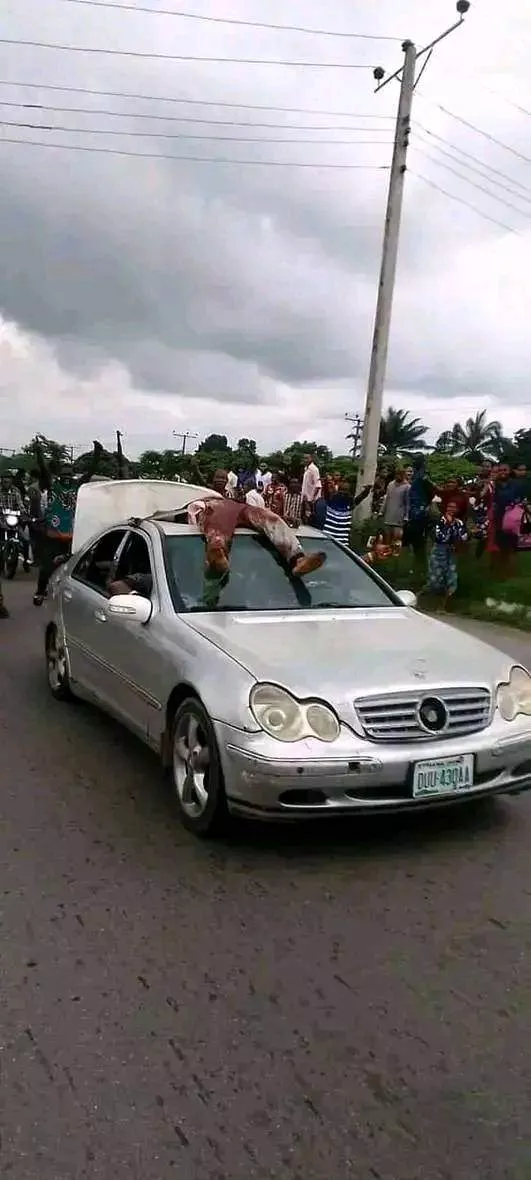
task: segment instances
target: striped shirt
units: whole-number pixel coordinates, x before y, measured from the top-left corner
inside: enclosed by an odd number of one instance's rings
[[[352,520],[352,508],[334,508],[329,505],[326,511],[326,515],[323,532],[344,545],[349,545]]]

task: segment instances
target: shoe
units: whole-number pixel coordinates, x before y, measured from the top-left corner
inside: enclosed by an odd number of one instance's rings
[[[42,594],[36,593],[33,598],[33,605],[36,607],[41,607],[43,604],[45,597],[46,596]]]
[[[0,619],[5,619],[10,617],[10,614],[8,610],[3,603],[0,603]]]
[[[318,552],[306,555],[303,552],[297,560],[292,568],[292,574],[297,577],[302,577],[319,569],[326,562],[326,554],[323,552]]]

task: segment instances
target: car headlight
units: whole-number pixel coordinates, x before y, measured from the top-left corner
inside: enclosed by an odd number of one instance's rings
[[[507,721],[513,721],[520,715],[531,716],[531,675],[523,668],[516,666],[511,671],[509,681],[500,685],[498,689],[497,700],[497,707],[503,718]]]
[[[15,527],[18,523],[18,516],[15,514],[7,514],[5,520],[6,518],[6,523],[8,527]]]
[[[250,708],[258,724],[265,732],[281,741],[288,742],[295,742],[307,737],[314,737],[321,741],[332,742],[339,736],[340,728],[337,716],[330,707],[317,701],[298,702],[289,692],[273,684],[259,684],[252,689],[250,697]]]

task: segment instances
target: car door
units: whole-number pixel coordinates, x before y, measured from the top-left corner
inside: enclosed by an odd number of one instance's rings
[[[96,628],[94,642],[98,658],[108,671],[112,696],[112,709],[131,728],[144,738],[155,730],[154,719],[162,707],[162,702],[156,690],[158,669],[160,661],[155,642],[156,620],[160,612],[160,596],[155,573],[155,560],[150,537],[140,528],[129,530],[115,567],[114,579],[120,581],[132,575],[142,575],[151,580],[151,598],[153,613],[149,624],[143,626],[130,621],[126,616],[107,613],[103,622]]]
[[[68,651],[72,678],[104,704],[108,703],[112,696],[113,678],[109,671],[104,645],[100,642],[99,631],[106,620],[105,610],[108,600],[107,584],[110,572],[117,560],[128,533],[127,526],[106,531],[82,553],[62,585],[61,590],[61,609],[63,625]]]

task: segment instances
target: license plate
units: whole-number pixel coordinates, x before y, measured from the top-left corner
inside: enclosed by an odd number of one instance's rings
[[[470,790],[474,784],[474,755],[464,755],[450,758],[444,758],[417,763],[414,767],[413,778],[413,798],[427,797],[448,794],[456,794]]]

